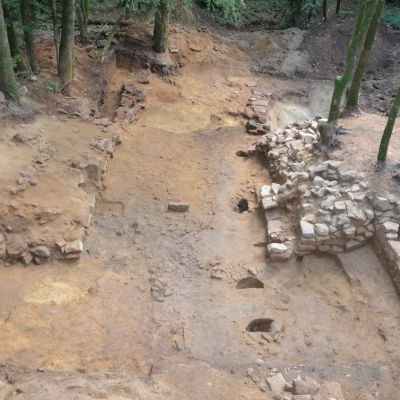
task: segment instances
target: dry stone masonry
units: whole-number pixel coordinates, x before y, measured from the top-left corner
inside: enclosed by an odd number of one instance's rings
[[[109,159],[113,156],[115,145],[122,143],[121,133],[115,132],[109,139],[103,136],[93,137],[89,144],[92,149],[96,154],[90,162],[72,160],[68,166],[68,172],[75,177],[76,184],[85,192],[86,206],[82,211],[82,215],[76,217],[72,223],[78,227],[72,232],[63,232],[67,235],[64,239],[44,237],[38,237],[36,224],[43,227],[60,217],[60,211],[44,210],[37,205],[32,217],[32,221],[29,225],[27,215],[22,216],[24,223],[17,227],[5,224],[0,230],[0,258],[6,266],[21,261],[25,266],[32,263],[41,264],[51,259],[68,260],[78,259],[82,255],[85,231],[90,225],[96,201],[96,196],[103,186],[102,182],[105,176]],[[28,146],[38,151],[33,153],[32,165],[21,172],[17,173],[15,184],[8,188],[11,195],[10,211],[15,217],[10,216],[11,220],[19,215],[19,206],[23,192],[28,191],[33,186],[40,184],[40,180],[45,170],[49,167],[49,163],[55,155],[56,150],[49,146],[48,141],[38,133],[29,133],[19,132],[11,138],[12,142],[20,146]]]
[[[109,159],[114,156],[115,146],[122,143],[122,138],[119,132],[109,133],[109,126],[115,121],[123,128],[137,121],[140,112],[145,108],[144,101],[147,94],[131,84],[124,84],[121,89],[119,102],[112,121],[108,118],[94,117],[98,110],[94,109],[91,115],[86,119],[101,128],[97,135],[91,138],[88,144],[91,151],[83,156],[68,160],[67,174],[73,178],[69,179],[84,192],[77,196],[82,200],[82,206],[72,220],[64,223],[52,237],[50,233],[42,236],[42,231],[51,232],[44,227],[49,223],[62,218],[62,210],[42,211],[42,207],[37,206],[30,221],[24,214],[23,223],[18,228],[4,224],[0,229],[0,259],[6,266],[20,261],[26,266],[32,263],[41,264],[51,259],[68,260],[77,260],[83,252],[83,243],[86,232],[91,223],[97,195],[103,188],[103,182],[107,169]],[[11,139],[13,146],[29,147],[35,152],[32,157],[32,165],[16,174],[15,182],[8,190],[12,198],[9,212],[18,214],[23,192],[30,191],[33,186],[40,185],[42,176],[49,165],[53,168],[54,162],[60,162],[58,156],[60,152],[51,146],[46,138],[38,132],[20,132],[15,134]],[[79,113],[71,113],[60,108],[58,112],[74,118],[80,117]],[[180,205],[181,209],[188,206]]]
[[[373,191],[368,182],[352,170],[346,167],[343,161],[335,158],[335,153],[326,151],[321,142],[320,131],[326,119],[319,119],[293,123],[284,128],[265,133],[257,143],[257,149],[265,155],[273,181],[272,185],[264,185],[259,192],[260,204],[264,210],[267,223],[268,251],[272,260],[286,260],[294,254],[305,255],[316,251],[324,253],[335,254],[351,250],[362,246],[372,239],[388,266],[398,286],[400,282],[399,262],[400,258],[399,225],[400,221],[400,200],[393,196],[383,196]],[[266,109],[252,107],[251,112],[247,109],[246,115],[257,121],[260,116],[265,122]]]

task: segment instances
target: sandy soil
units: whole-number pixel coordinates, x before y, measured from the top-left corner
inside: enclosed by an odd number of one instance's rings
[[[92,398],[131,399],[272,399],[272,395],[263,391],[261,384],[274,368],[292,376],[307,374],[321,381],[336,380],[341,383],[347,400],[356,400],[360,393],[367,392],[382,400],[397,397],[400,355],[395,332],[399,330],[400,304],[393,285],[370,247],[366,247],[335,259],[314,256],[282,263],[270,263],[265,260],[265,226],[257,208],[255,192],[260,184],[269,182],[268,172],[258,159],[236,157],[236,151],[254,143],[255,138],[246,134],[240,114],[255,84],[265,89],[305,91],[306,96],[281,97],[272,114],[274,126],[281,126],[294,119],[326,112],[328,84],[321,88],[312,82],[283,80],[252,74],[253,53],[244,51],[245,34],[225,37],[177,29],[173,39],[187,60],[179,75],[166,79],[149,73],[149,85],[139,85],[136,78],[147,71],[116,70],[109,77],[103,112],[110,113],[122,84],[131,83],[147,91],[146,107],[138,121],[122,131],[123,140],[109,166],[85,245],[85,251],[78,263],[68,264],[57,262],[26,268],[18,264],[0,270],[0,394],[7,399],[88,399]],[[72,151],[87,151],[87,142],[83,143],[92,133],[108,135],[116,126],[103,133],[99,127],[76,120],[54,121],[42,115],[31,128],[42,131],[55,146],[73,145]],[[269,342],[258,332],[248,332],[245,327],[256,318],[271,318],[284,326],[277,342]],[[72,210],[70,189],[74,186],[67,181],[62,187],[58,181],[60,204],[67,213]],[[257,276],[265,288],[236,289],[237,282],[248,276]],[[191,206],[185,214],[167,212],[168,201],[186,201]],[[236,213],[234,207],[242,197],[250,202],[250,212]],[[43,178],[36,186],[44,200],[51,185]],[[59,172],[70,155],[59,155],[55,167]],[[70,140],[72,127],[82,132],[77,142]],[[255,33],[251,40],[260,41],[260,33]],[[251,379],[248,375],[248,368],[255,368]],[[87,193],[80,188],[79,196],[83,198]],[[30,156],[21,151],[20,160]],[[196,50],[189,49],[196,38]]]

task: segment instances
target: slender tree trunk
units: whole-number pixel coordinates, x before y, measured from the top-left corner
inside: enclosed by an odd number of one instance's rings
[[[368,61],[375,39],[377,31],[379,27],[380,19],[383,9],[384,4],[384,0],[378,0],[376,6],[375,10],[372,16],[367,33],[365,40],[363,49],[361,53],[357,67],[355,71],[347,100],[346,111],[349,112],[357,110],[359,106],[359,94],[361,86],[365,71]]]
[[[336,14],[339,14],[341,5],[341,0],[337,0],[336,5]]]
[[[358,12],[355,29],[347,49],[347,58],[344,72],[336,78],[330,108],[328,120],[331,123],[335,123],[339,119],[341,100],[346,87],[352,76],[354,69],[355,62],[358,45],[364,36],[364,33],[368,27],[367,8],[367,1],[361,0],[359,3]]]
[[[25,42],[27,51],[32,72],[36,74],[40,72],[40,68],[37,59],[34,41],[33,31],[34,27],[34,13],[33,9],[32,0],[20,0],[21,16],[22,20]]]
[[[80,38],[82,43],[84,44],[88,44],[89,42],[89,37],[87,28],[88,14],[88,2],[85,0],[77,0],[76,9],[76,13],[78,25],[80,33]]]
[[[327,0],[323,0],[323,16],[325,23],[327,20]]]
[[[62,0],[62,20],[61,35],[59,56],[58,71],[64,93],[68,94],[70,90],[69,86],[73,79],[74,59],[74,39],[75,17],[75,0]]]
[[[8,39],[6,26],[3,11],[2,4],[1,0],[0,1],[0,90],[4,93],[7,98],[18,101],[19,97],[16,80],[13,69],[12,61]]]
[[[127,0],[125,4],[125,18],[128,19],[132,18],[133,12],[133,1],[131,0]]]
[[[400,107],[400,88],[399,88],[389,114],[389,117],[383,134],[380,145],[378,155],[378,162],[386,162],[388,148],[391,137],[395,123]]]
[[[163,53],[166,51],[168,43],[168,35],[169,13],[169,7],[168,0],[160,0],[155,16],[154,35],[154,41],[153,46],[154,50],[158,53]]]
[[[12,58],[13,58],[19,72],[26,72],[29,70],[25,62],[24,56],[19,47],[17,31],[16,27],[16,23],[13,19],[10,10],[5,2],[3,5],[3,12],[6,23],[8,39]]]
[[[49,5],[51,9],[52,20],[53,30],[53,38],[55,47],[57,64],[58,66],[59,58],[59,43],[58,45],[59,37],[59,31],[58,20],[57,9],[56,0],[47,0],[49,1]]]
[[[303,26],[303,10],[304,0],[294,0],[294,4],[292,12],[292,20],[295,27],[302,28]]]

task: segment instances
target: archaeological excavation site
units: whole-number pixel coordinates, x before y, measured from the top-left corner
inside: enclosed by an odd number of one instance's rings
[[[400,106],[400,4],[393,0],[227,0],[223,1],[129,0],[0,0],[0,400],[400,400],[400,120],[396,121]]]

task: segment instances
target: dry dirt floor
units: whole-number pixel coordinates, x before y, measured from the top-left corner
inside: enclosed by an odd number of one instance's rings
[[[282,263],[265,261],[265,221],[256,204],[255,190],[271,180],[262,160],[238,157],[235,152],[254,143],[257,138],[247,135],[240,115],[255,84],[265,89],[306,93],[303,97],[284,98],[276,104],[271,116],[274,127],[326,112],[330,85],[324,82],[281,80],[251,73],[253,52],[245,52],[243,42],[250,39],[261,46],[259,33],[218,36],[181,29],[173,38],[177,47],[196,39],[196,50],[188,51],[187,64],[170,80],[150,73],[145,109],[137,122],[122,130],[123,141],[109,163],[103,190],[98,198],[81,259],[74,263],[52,262],[26,268],[19,264],[0,269],[0,396],[4,399],[33,399],[37,400],[110,398],[114,400],[141,399],[201,400],[210,399],[272,399],[272,394],[264,391],[265,379],[274,370],[290,375],[307,374],[320,381],[335,380],[341,383],[346,400],[356,400],[361,393],[368,393],[381,400],[399,398],[400,351],[398,345],[400,302],[391,281],[371,248],[366,247],[337,258],[310,256]],[[54,139],[54,147],[81,131],[85,133],[86,141],[76,143],[76,155],[87,156],[84,147],[96,126],[76,119],[63,118],[53,128],[48,116],[40,115],[31,127]],[[136,84],[143,71],[116,69],[108,78],[105,114],[111,111],[121,84]],[[270,342],[259,332],[250,332],[245,329],[251,321],[260,318],[270,318],[283,326],[279,340]],[[83,198],[68,188],[73,184],[56,173],[52,180],[63,203],[68,197]],[[188,213],[166,212],[169,201],[186,201],[190,206]],[[245,277],[256,277],[264,288],[236,288]],[[39,180],[35,193],[47,202],[49,185]],[[234,207],[242,197],[249,201],[250,212],[236,213]],[[54,157],[67,162],[73,155],[56,153]],[[293,65],[295,57],[291,52],[285,65]],[[29,188],[22,196],[29,202]],[[108,131],[122,129],[116,123]],[[6,129],[17,130],[22,127],[11,125]],[[74,211],[74,202],[65,209]],[[9,154],[7,164],[15,162]]]

